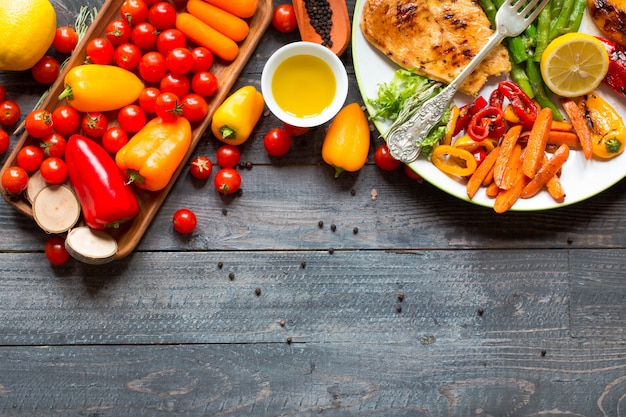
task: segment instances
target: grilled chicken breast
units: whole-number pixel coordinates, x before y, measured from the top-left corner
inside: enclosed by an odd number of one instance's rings
[[[600,31],[607,37],[623,46],[626,46],[626,0],[588,0],[587,4],[589,13],[591,18]]]
[[[403,68],[414,71],[431,79],[447,83],[451,82],[478,52],[492,33],[489,21],[479,5],[471,0],[366,0],[360,22],[360,27],[364,36],[370,43]],[[475,97],[490,76],[510,72],[511,66],[506,48],[500,45],[495,48],[462,85],[460,90]]]

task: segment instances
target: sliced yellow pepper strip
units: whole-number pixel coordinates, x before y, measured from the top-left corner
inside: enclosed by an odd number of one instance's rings
[[[448,145],[439,145],[433,149],[431,158],[432,162],[438,169],[447,174],[463,177],[473,174],[477,167],[477,163],[472,154],[466,150]]]
[[[453,145],[454,147],[466,150],[471,153],[476,151],[480,146],[484,147],[487,153],[491,152],[495,146],[493,141],[489,138],[479,142],[475,141],[468,135],[465,135],[460,137],[455,140]]]
[[[443,145],[451,145],[452,139],[460,113],[459,106],[453,105],[450,109],[450,114],[448,122],[446,128],[447,129],[441,143]]]

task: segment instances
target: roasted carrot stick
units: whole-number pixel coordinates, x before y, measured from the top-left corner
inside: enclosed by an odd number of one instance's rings
[[[562,203],[565,198],[565,192],[561,182],[559,178],[556,174],[555,176],[551,177],[546,184],[546,188],[553,199],[558,203]]]
[[[547,145],[557,145],[566,144],[572,149],[577,149],[581,147],[581,144],[578,136],[576,133],[564,131],[555,130],[551,130],[549,134]]]
[[[513,150],[521,133],[522,129],[522,125],[517,125],[510,128],[505,134],[500,145],[501,149],[494,165],[494,181],[500,189],[504,176],[505,168]]]
[[[176,28],[182,32],[190,39],[200,45],[205,47],[217,56],[225,60],[230,61],[234,60],[238,56],[239,48],[236,42],[219,32],[189,13],[184,12],[178,14],[176,18]]]
[[[495,199],[494,204],[494,211],[499,214],[501,214],[509,210],[519,198],[524,188],[528,181],[528,176],[527,178],[520,169],[518,177],[514,184],[510,189],[506,190],[501,190]]]
[[[571,122],[567,121],[563,121],[553,120],[551,128],[554,131],[560,131],[569,132],[573,131],[573,126]]]
[[[249,26],[245,21],[232,13],[201,0],[189,0],[186,7],[188,12],[224,35],[236,42],[240,42],[246,38],[249,32]]]
[[[541,164],[543,158],[551,127],[553,116],[552,110],[549,108],[542,108],[539,112],[531,130],[524,153],[524,159],[522,168],[522,172],[529,178],[533,178],[537,172]]]
[[[542,165],[538,172],[524,188],[521,195],[522,198],[529,198],[537,194],[540,190],[552,177],[556,175],[559,170],[567,160],[569,155],[569,147],[566,145],[561,145],[553,155],[546,163]]]
[[[471,200],[475,194],[482,184],[485,178],[494,165],[500,149],[498,146],[491,151],[477,168],[471,176],[467,183],[467,195]]]
[[[495,182],[492,182],[486,189],[486,195],[490,198],[496,198],[498,194],[499,194],[501,190],[500,190]]]
[[[582,111],[576,102],[571,99],[562,99],[561,102],[564,109],[571,121],[574,129],[579,138],[580,143],[583,150],[583,153],[586,159],[591,159],[593,146],[592,143],[591,131],[589,127]]]
[[[522,171],[523,163],[523,149],[521,144],[517,143],[515,146],[505,167],[500,186],[500,189],[507,190],[513,187],[519,176]]]
[[[239,17],[244,18],[248,18],[253,16],[256,11],[258,4],[258,0],[204,0],[213,5],[229,12]]]

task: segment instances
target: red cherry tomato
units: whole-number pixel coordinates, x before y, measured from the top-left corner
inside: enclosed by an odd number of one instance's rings
[[[179,75],[168,73],[161,80],[159,86],[161,92],[164,93],[169,92],[174,94],[180,99],[181,99],[188,94],[191,88],[191,84],[188,77],[185,75]]]
[[[139,99],[139,103],[146,113],[155,114],[155,105],[157,97],[161,94],[160,90],[155,87],[146,87],[140,94]]]
[[[176,231],[182,234],[188,234],[193,232],[197,224],[197,219],[193,211],[189,209],[183,208],[176,211],[173,216],[173,225]]]
[[[81,122],[81,126],[86,136],[93,138],[100,138],[108,128],[108,121],[106,117],[103,113],[97,112],[89,112],[84,115]]]
[[[131,40],[131,35],[132,29],[130,23],[125,19],[116,19],[110,22],[109,22],[106,28],[106,37],[112,44],[117,46],[122,44],[127,43]]]
[[[190,174],[195,178],[203,180],[209,178],[211,174],[212,170],[212,163],[208,157],[204,156],[196,156],[192,161],[190,165]]]
[[[40,171],[41,175],[45,181],[49,184],[61,184],[66,180],[67,176],[67,168],[66,164],[63,159],[56,157],[48,157],[41,162]]]
[[[2,175],[1,182],[2,186],[9,195],[13,196],[17,195],[21,193],[26,189],[28,182],[29,177],[27,172],[22,168],[18,166],[13,166],[6,169]]]
[[[158,51],[165,57],[172,49],[180,47],[185,47],[187,43],[187,40],[184,34],[179,30],[175,28],[171,28],[163,31],[157,36],[156,47]]]
[[[55,157],[62,158],[65,156],[65,152],[67,141],[65,137],[58,133],[52,133],[42,140],[40,147],[43,151],[46,157]]]
[[[29,173],[36,172],[34,171],[38,170],[44,158],[43,152],[38,146],[30,145],[26,145],[19,150],[16,159],[17,165],[25,171]]]
[[[387,171],[393,171],[400,167],[401,162],[392,157],[388,147],[384,142],[376,148],[374,155],[374,159],[377,166],[381,169]]]
[[[194,62],[192,53],[189,49],[185,48],[175,48],[168,52],[166,59],[166,64],[170,72],[177,75],[182,75],[188,73],[192,69]]]
[[[291,147],[291,138],[285,129],[279,128],[274,128],[268,131],[264,137],[264,147],[266,151],[270,156],[279,157],[287,154]]]
[[[60,71],[60,66],[56,58],[46,55],[39,60],[31,69],[32,74],[34,79],[39,83],[44,85],[48,85],[54,83],[57,79],[59,75]]]
[[[3,129],[0,129],[0,155],[1,155],[7,152],[10,146],[10,137],[8,133]]]
[[[64,239],[58,236],[52,236],[45,242],[44,250],[46,257],[51,265],[57,266],[65,264],[70,258],[70,254],[66,249]]]
[[[232,145],[222,145],[217,149],[216,154],[216,161],[218,165],[222,168],[234,168],[239,164],[241,155],[240,150],[236,146]]]
[[[410,179],[414,181],[422,181],[422,180],[421,176],[414,171],[409,165],[405,164],[404,165],[403,169],[406,176]]]
[[[115,65],[130,71],[135,69],[139,64],[141,60],[142,56],[141,50],[137,45],[130,43],[125,43],[120,45],[115,48],[114,59]]]
[[[19,105],[15,101],[9,100],[5,100],[0,103],[0,124],[4,126],[12,126],[20,119],[21,113]]]
[[[283,127],[291,137],[295,137],[303,135],[307,133],[310,129],[309,127],[299,127],[291,125],[287,123],[283,123]]]
[[[136,45],[143,50],[148,50],[154,47],[156,43],[158,32],[155,26],[148,22],[140,22],[132,28],[131,37],[131,42]]]
[[[91,39],[87,45],[86,50],[87,57],[90,62],[94,64],[108,65],[113,61],[115,50],[113,44],[106,38],[99,37],[97,38]]]
[[[238,171],[232,168],[222,168],[215,174],[214,181],[214,185],[216,189],[221,193],[225,195],[233,194],[240,189],[241,183],[241,177]]]
[[[212,53],[207,48],[203,47],[196,47],[191,50],[193,58],[193,65],[191,71],[195,73],[205,71],[209,71],[213,64],[214,58]]]
[[[125,19],[133,26],[137,24],[146,20],[148,15],[149,8],[147,3],[143,0],[125,0],[120,7],[120,12],[121,16]]]
[[[108,129],[107,130],[102,137],[101,142],[106,151],[112,154],[116,154],[122,147],[128,143],[129,139],[127,132],[117,125]]]
[[[209,97],[213,95],[217,92],[218,86],[218,82],[217,77],[212,73],[207,71],[203,71],[195,74],[192,79],[191,83],[191,87],[194,92],[204,97]]]
[[[177,96],[173,93],[166,92],[168,93],[161,93],[157,98],[155,104],[155,111],[156,115],[165,121],[173,121],[182,115],[182,110],[180,101]]]
[[[68,105],[62,105],[55,108],[52,113],[52,120],[55,132],[68,137],[77,132],[80,126],[80,116],[77,110]]]
[[[283,33],[287,33],[291,32],[297,28],[298,26],[294,8],[291,4],[281,4],[275,8],[273,14],[272,19],[272,23],[275,29]]]
[[[154,83],[159,82],[167,74],[167,67],[165,62],[165,58],[161,53],[154,51],[150,51],[143,55],[143,56],[138,67],[140,75],[145,81]]]
[[[65,54],[71,53],[77,45],[79,40],[78,35],[75,30],[71,27],[67,26],[57,27],[53,41],[53,47],[59,52]]]
[[[53,130],[53,125],[52,114],[48,110],[42,109],[37,109],[32,111],[26,116],[25,123],[25,128],[29,135],[33,136],[32,137],[41,139],[49,135]]]
[[[208,105],[205,99],[201,96],[197,94],[191,93],[182,98],[182,105],[183,117],[184,117],[191,122],[196,122],[201,120],[205,118],[208,113]]]
[[[174,26],[176,21],[176,11],[175,7],[171,4],[167,2],[163,1],[159,1],[151,6],[148,13],[148,20],[160,31],[170,28]]]
[[[147,119],[145,111],[138,105],[131,104],[126,106],[119,110],[117,117],[118,122],[120,127],[125,131],[129,133],[134,133],[138,131],[145,126]]]

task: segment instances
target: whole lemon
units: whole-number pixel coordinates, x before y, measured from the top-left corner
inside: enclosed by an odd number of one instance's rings
[[[0,70],[22,71],[32,68],[46,53],[53,41],[56,29],[56,13],[51,3],[47,0],[0,0],[0,50]]]

